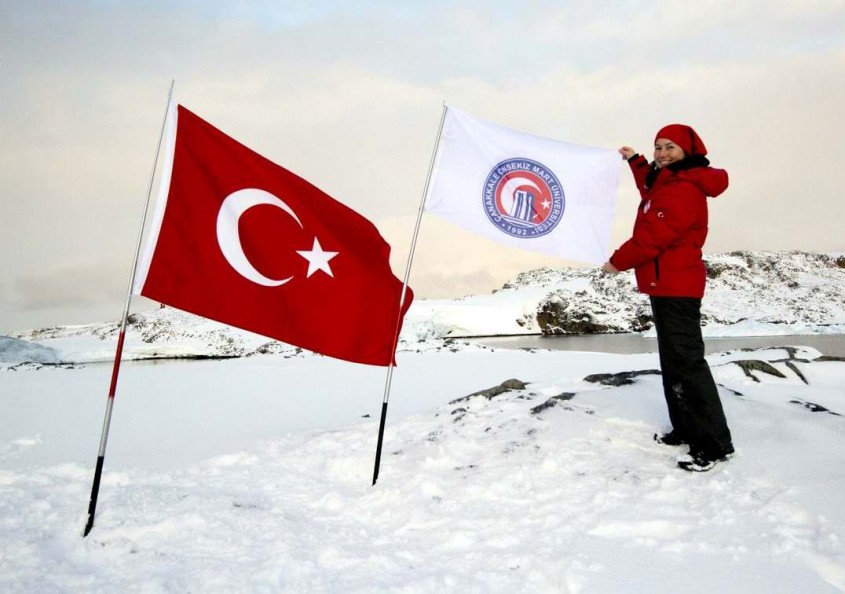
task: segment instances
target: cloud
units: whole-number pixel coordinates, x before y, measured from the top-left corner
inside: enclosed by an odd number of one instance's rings
[[[430,214],[423,214],[409,283],[419,297],[444,298],[487,292],[500,287],[523,271],[544,266],[558,267],[579,264],[544,255],[509,247],[478,236]],[[383,218],[379,226],[383,235],[393,248],[391,255],[391,265],[396,276],[403,280],[405,274],[409,251],[415,225],[415,216]]]
[[[100,257],[66,258],[57,257],[52,264],[30,264],[26,270],[0,283],[0,333],[15,331],[29,328],[110,320],[119,318],[125,303],[131,257],[113,259]],[[146,299],[136,298],[133,302],[133,311],[153,307]]]
[[[0,4],[0,91],[5,99],[0,121],[0,249],[8,290],[0,310],[36,312],[55,307],[102,307],[123,289],[136,238],[168,83],[175,76],[177,98],[196,113],[255,150],[295,172],[376,222],[394,245],[401,271],[425,178],[443,99],[475,116],[528,132],[594,146],[634,145],[647,154],[655,130],[672,120],[694,124],[710,147],[714,163],[729,170],[732,188],[712,205],[709,250],[778,249],[845,250],[840,227],[845,214],[838,163],[845,97],[845,4],[834,0],[780,2],[704,0],[694,6],[671,1],[570,3],[543,1],[454,3],[437,0],[426,4],[293,2],[282,12],[275,3],[183,2],[168,3],[34,2]],[[422,296],[488,291],[531,266],[564,263],[480,241],[450,226],[425,222],[414,267],[415,285]],[[629,233],[638,199],[623,170],[614,245]]]
[[[104,267],[100,258],[81,261],[65,262],[60,265],[19,277],[13,283],[13,302],[21,311],[35,311],[61,308],[86,307],[96,306],[105,303],[114,305],[116,310],[125,298],[125,289],[122,297],[119,286],[128,284],[127,270],[118,271],[115,266]]]

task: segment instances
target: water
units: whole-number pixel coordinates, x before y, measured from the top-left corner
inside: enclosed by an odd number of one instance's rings
[[[656,338],[633,334],[604,334],[598,335],[540,336],[521,336],[477,339],[479,343],[490,347],[510,349],[534,348],[541,349],[616,353],[627,354],[657,352]],[[816,349],[825,355],[845,357],[845,334],[825,334],[821,335],[792,335],[704,338],[706,354],[748,348],[752,349],[783,346],[808,346]]]

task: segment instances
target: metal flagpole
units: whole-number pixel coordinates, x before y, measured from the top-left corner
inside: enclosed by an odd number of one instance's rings
[[[402,316],[402,309],[405,302],[409,278],[426,199],[440,143],[443,126],[448,108],[447,104],[444,100],[442,114],[421,200],[408,257],[394,335],[393,348],[394,357],[398,344],[400,324]],[[389,396],[392,379],[394,365],[388,365],[379,429],[372,484],[375,485],[378,480]]]
[[[156,151],[152,170],[149,181],[146,200],[130,277],[129,288],[121,322],[113,367],[104,420],[89,505],[87,522],[82,536],[87,537],[93,527],[100,483],[103,469],[104,459],[110,424],[125,336],[126,327],[135,277],[150,200],[153,183],[170,104],[175,83],[175,78],[171,83],[168,94],[167,104]]]

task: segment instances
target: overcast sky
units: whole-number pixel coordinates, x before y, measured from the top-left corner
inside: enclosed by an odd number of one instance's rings
[[[246,2],[204,1],[75,1],[0,0],[0,262],[0,333],[41,326],[117,319],[122,311],[148,181],[170,80],[175,78],[177,100],[239,141],[305,178],[374,221],[394,249],[393,269],[401,279],[444,100],[470,114],[519,130],[581,144],[614,148],[626,143],[648,154],[657,128],[681,121],[695,127],[709,148],[712,164],[729,169],[732,187],[711,204],[711,230],[706,252],[742,249],[845,251],[845,193],[843,189],[845,126],[845,0],[551,1],[504,2],[321,0]],[[450,297],[490,291],[525,269],[568,264],[550,257],[500,246],[425,214],[410,282],[420,297]],[[622,170],[612,248],[628,237],[637,203],[628,171]]]

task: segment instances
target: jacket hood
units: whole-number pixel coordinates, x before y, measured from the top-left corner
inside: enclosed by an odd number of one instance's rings
[[[690,181],[694,184],[708,197],[716,197],[723,193],[727,188],[729,184],[728,174],[726,170],[709,167],[684,170],[677,173],[677,175],[682,178]]]
[[[717,197],[727,189],[729,181],[727,171],[710,167],[710,161],[702,155],[694,155],[677,162],[668,165],[664,168],[679,178],[689,181],[694,184],[708,197]],[[662,170],[657,167],[655,163],[651,163],[645,181],[646,189],[653,186]]]
[[[728,186],[728,173],[724,170],[710,167],[710,161],[702,155],[693,155],[665,167],[683,179],[689,180],[697,186],[706,196],[715,197],[723,193]]]

